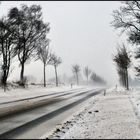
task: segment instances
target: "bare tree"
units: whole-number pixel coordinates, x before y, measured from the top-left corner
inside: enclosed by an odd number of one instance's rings
[[[121,33],[126,33],[128,37],[128,41],[132,44],[136,45],[140,45],[140,25],[139,27],[140,19],[140,1],[136,1],[136,0],[134,1],[124,1],[123,0],[122,5],[118,10],[114,10],[113,13],[114,20],[111,23],[112,26],[116,29],[120,29],[121,31]],[[140,47],[138,47],[138,50],[136,52],[136,59],[139,59],[140,57]],[[137,72],[140,73],[140,66],[139,66],[137,67],[136,68]]]
[[[56,86],[58,86],[58,79],[57,68],[62,62],[61,58],[56,56],[54,53],[51,55],[51,60],[49,64],[54,66],[55,72],[56,82]]]
[[[131,57],[126,49],[125,45],[123,43],[123,46],[118,48],[117,50],[117,54],[113,56],[113,60],[116,64],[119,76],[120,76],[120,81],[121,79],[123,84],[127,89],[128,90],[129,90],[129,86],[128,75],[128,69],[130,66],[131,62],[130,57]]]
[[[43,68],[44,78],[44,87],[46,87],[46,66],[50,63],[51,59],[51,52],[49,48],[49,41],[51,40],[47,39],[43,39],[45,40],[41,40],[40,43],[38,43],[39,46],[37,50],[37,59],[35,60],[41,60],[43,64]]]
[[[4,91],[6,91],[7,81],[8,75],[9,77],[9,72],[12,60],[13,59],[15,55],[14,54],[14,34],[12,33],[13,29],[13,27],[10,21],[5,17],[1,19],[0,20],[0,52],[2,59],[2,67],[1,65],[2,72],[1,79],[1,83],[4,87]]]
[[[117,70],[119,77],[119,81],[122,86],[127,87],[127,81],[126,78],[127,80],[126,71],[120,67],[118,67]]]
[[[84,71],[83,71],[85,76],[87,79],[87,84],[88,86],[89,75],[90,77],[91,71],[88,67],[87,65],[84,69]]]
[[[15,52],[18,56],[19,61],[21,66],[20,80],[22,85],[24,86],[24,73],[25,63],[29,62],[36,54],[35,51],[36,50],[38,46],[36,45],[39,43],[37,43],[44,35],[44,39],[46,34],[50,30],[49,26],[49,23],[45,24],[42,20],[42,16],[41,7],[38,5],[32,5],[29,7],[26,5],[22,5],[20,9],[19,9],[16,7],[10,9],[9,14],[9,19],[11,20],[12,24],[16,25],[15,31],[17,43],[16,47]]]
[[[79,85],[79,73],[81,70],[79,65],[77,64],[76,64],[72,66],[72,71],[75,75],[76,77],[77,85]]]

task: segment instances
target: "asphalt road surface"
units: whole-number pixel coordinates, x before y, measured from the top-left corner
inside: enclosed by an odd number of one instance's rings
[[[96,95],[101,93],[105,89],[101,88],[82,88],[78,89],[75,89],[63,92],[57,92],[47,95],[37,96],[35,97],[12,101],[8,102],[4,102],[0,104],[0,139],[20,139],[32,138],[30,139],[36,138],[34,139],[40,138],[44,135],[46,135],[50,133],[56,126],[61,124],[62,123],[69,117],[76,112],[79,108],[83,107],[86,102],[91,99]]]

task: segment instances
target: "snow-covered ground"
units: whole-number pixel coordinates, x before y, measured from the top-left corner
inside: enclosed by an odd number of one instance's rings
[[[49,86],[45,87],[38,85],[31,85],[26,88],[19,88],[21,87],[15,88],[11,88],[5,92],[4,91],[1,87],[0,90],[0,104],[4,102],[7,102],[17,100],[30,98],[38,96],[47,95],[54,93],[62,92],[66,92],[72,90],[76,90],[74,89],[78,90],[79,88],[79,90],[83,88],[83,89],[94,88],[100,88],[102,87],[97,87],[81,85],[77,86],[78,85],[73,85],[72,89],[71,86],[72,85],[61,86],[55,87],[57,86]]]
[[[54,87],[56,86],[50,87],[43,87],[35,85],[32,85],[27,88],[17,88],[13,89],[13,88],[4,92],[2,88],[0,88],[0,103],[3,102],[5,102],[13,100],[17,100],[25,98],[35,97],[36,96],[40,96],[46,94],[48,95],[49,94],[56,92],[69,91],[67,90],[78,89],[85,87],[83,86],[76,86],[76,85],[71,88],[71,86],[64,86]]]
[[[52,87],[50,87],[46,86],[48,87],[43,87],[35,85],[31,85],[27,88],[17,88],[13,89],[15,88],[8,90],[7,89],[5,93],[4,91],[1,87],[0,90],[0,97],[11,96],[9,97],[14,96],[14,97],[19,96],[28,96],[30,94],[38,94],[36,93],[40,91],[42,92],[57,91],[67,90],[71,88],[70,86],[66,86],[54,87],[56,86]],[[80,86],[79,87],[77,86],[73,87],[75,88],[79,88]]]
[[[133,106],[133,108],[135,112],[137,117],[140,119],[140,90],[138,87],[137,89],[133,89],[133,92],[131,93],[130,100]]]
[[[113,139],[121,139],[132,138],[130,139],[140,138],[139,119],[140,121],[140,89],[136,89],[132,88],[128,91],[120,87],[115,88],[115,86],[104,91],[107,94],[100,94],[96,96],[91,100],[84,105],[82,105],[78,111],[71,115],[69,118],[65,119],[61,125],[48,134],[43,136],[43,138],[47,138],[52,139],[56,138],[65,139],[82,139],[86,138],[91,139],[104,139],[102,138],[108,139],[112,138]],[[39,86],[31,86],[28,88],[24,89],[20,88],[16,89],[12,89],[6,92],[4,92],[1,88],[0,91],[0,103],[6,101],[12,100],[37,96],[46,94],[50,94],[55,92],[68,91],[74,89],[87,88],[86,86],[75,86],[71,89],[71,86],[49,87],[44,88]]]
[[[139,104],[139,111],[140,109],[140,92],[138,91],[134,93],[134,90],[126,91],[121,88],[115,89],[116,88],[112,88],[107,90],[106,91],[106,97],[102,94],[95,97],[94,100],[89,102],[88,106],[85,107],[79,114],[75,116],[70,120],[64,123],[61,128],[55,130],[48,138],[52,139],[56,138],[65,139],[85,139],[83,138],[92,139],[133,139],[140,138],[139,120],[135,114],[133,107],[133,106],[130,101],[132,98],[134,103]]]

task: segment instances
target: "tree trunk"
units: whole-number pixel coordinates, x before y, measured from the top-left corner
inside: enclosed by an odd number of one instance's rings
[[[44,87],[46,87],[46,73],[45,69],[46,67],[44,63]]]
[[[4,92],[6,92],[7,80],[6,70],[4,70],[3,77],[2,78],[2,82],[4,90]]]
[[[21,67],[20,80],[22,86],[24,86],[25,82],[24,84],[24,62],[23,64],[22,62]]]
[[[126,77],[126,73],[125,69],[123,69],[122,78],[122,83],[125,88],[127,87]]]
[[[126,73],[124,69],[123,71],[123,83],[125,84],[123,84],[126,89]]]
[[[126,68],[126,80],[127,86],[127,90],[129,90],[129,86],[128,75],[128,70]]]
[[[88,75],[87,77],[87,86],[88,84]]]
[[[78,73],[76,73],[77,85],[79,85]]]
[[[56,86],[58,86],[58,79],[57,72],[57,68],[58,67],[54,66],[55,70],[56,82]]]

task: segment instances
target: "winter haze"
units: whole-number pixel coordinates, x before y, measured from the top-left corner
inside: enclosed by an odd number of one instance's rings
[[[48,36],[51,40],[50,46],[52,50],[58,54],[62,59],[63,63],[59,66],[58,73],[60,75],[72,75],[71,66],[76,63],[79,64],[82,68],[87,65],[94,71],[98,74],[102,76],[111,84],[116,84],[117,79],[118,79],[116,70],[112,60],[112,54],[116,48],[116,44],[122,39],[117,35],[117,32],[111,27],[110,23],[113,19],[112,15],[112,11],[120,6],[120,2],[114,1],[105,1],[107,2],[99,1],[100,2],[94,1],[87,2],[85,1],[74,2],[66,1],[68,2],[61,1],[57,2],[45,1],[3,1],[1,4],[0,15],[1,17],[7,13],[8,9],[18,5],[18,7],[22,4],[32,5],[33,4],[38,4],[42,6],[43,20],[46,22],[50,22],[50,26],[51,28],[50,32]],[[43,78],[43,64],[39,61],[34,62],[33,60],[30,64],[26,64],[25,69],[25,75],[32,75],[36,77],[40,82]],[[12,65],[15,67],[9,78],[13,79],[19,78],[20,72],[19,62],[15,61]],[[51,66],[47,66],[46,71],[46,78],[48,79],[54,76],[54,68]],[[81,73],[84,71],[82,69]]]

